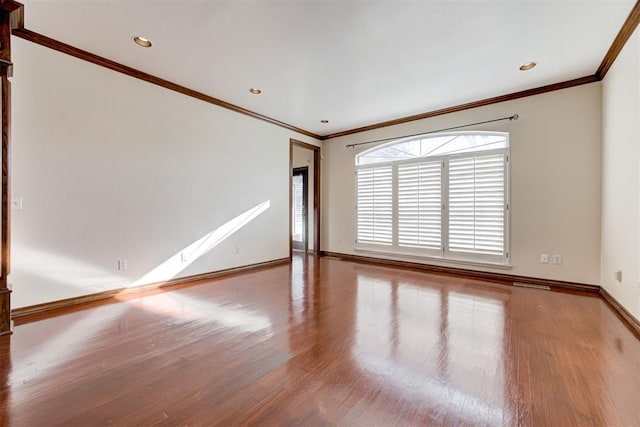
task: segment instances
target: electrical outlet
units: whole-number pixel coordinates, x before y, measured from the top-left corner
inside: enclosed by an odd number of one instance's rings
[[[126,259],[124,260],[118,260],[118,270],[120,271],[124,271],[127,269],[128,265],[128,263]]]
[[[241,252],[241,247],[238,245],[236,245],[235,249],[235,253],[238,254],[242,253]]]
[[[615,273],[615,280],[619,282],[622,282],[622,272],[621,270],[617,270]]]
[[[562,256],[560,255],[553,255],[553,264],[559,265],[562,264]]]
[[[544,253],[542,254],[540,254],[540,263],[548,263],[549,261],[549,259],[548,254]]]
[[[184,262],[188,261],[188,259],[187,255],[183,252],[181,252],[181,261]]]

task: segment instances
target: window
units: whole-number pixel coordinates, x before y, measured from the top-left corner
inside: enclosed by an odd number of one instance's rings
[[[356,157],[356,172],[357,248],[398,254],[490,263],[508,264],[508,156],[509,142],[507,133],[485,132],[463,132],[420,136],[398,140],[363,152]]]

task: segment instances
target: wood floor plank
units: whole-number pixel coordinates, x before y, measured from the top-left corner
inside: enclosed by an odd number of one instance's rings
[[[0,337],[0,426],[186,425],[296,425],[417,426],[428,425],[558,425],[631,426],[640,424],[640,343],[602,299],[592,296],[512,287],[472,279],[299,255],[291,263],[138,297],[124,296],[120,302],[105,302],[20,319],[12,336]]]

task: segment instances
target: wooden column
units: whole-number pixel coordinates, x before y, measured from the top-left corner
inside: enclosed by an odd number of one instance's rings
[[[0,68],[1,90],[1,118],[2,122],[1,133],[1,178],[0,227],[0,335],[11,332],[11,311],[10,298],[11,290],[9,289],[8,276],[10,273],[10,168],[10,125],[11,115],[10,106],[10,94],[11,88],[9,80],[10,66],[4,62]]]
[[[11,250],[10,227],[10,179],[11,105],[11,84],[9,79],[12,75],[11,48],[11,31],[15,28],[23,28],[23,5],[11,0],[0,0],[0,89],[1,147],[1,186],[0,209],[0,335],[11,333],[11,305],[10,301],[11,293],[8,278],[10,271]]]

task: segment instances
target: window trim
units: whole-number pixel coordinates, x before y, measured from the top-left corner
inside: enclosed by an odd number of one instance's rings
[[[510,214],[511,210],[510,193],[510,147],[509,134],[505,132],[475,131],[434,133],[433,137],[464,134],[487,134],[504,136],[506,140],[506,148],[499,148],[488,150],[482,150],[398,160],[392,160],[384,162],[355,165],[354,176],[355,195],[354,200],[354,251],[367,252],[385,255],[470,265],[485,266],[507,269],[511,269],[510,228]],[[449,214],[449,177],[448,168],[450,159],[459,158],[464,158],[504,153],[504,211],[503,256],[468,252],[450,251],[448,246]],[[446,206],[441,212],[441,249],[421,248],[414,248],[398,245],[398,165],[413,164],[423,162],[439,161],[443,163],[443,169],[448,171],[441,176],[441,203]],[[392,207],[392,244],[383,244],[358,242],[358,169],[392,165],[393,202]],[[404,138],[382,144],[357,154],[354,163],[357,163],[357,157],[371,151],[399,143],[407,142],[408,138]],[[426,135],[410,138],[416,140],[425,139]]]

